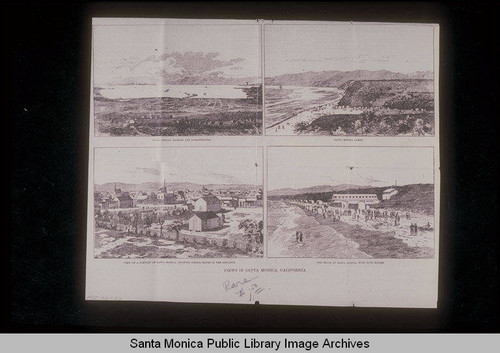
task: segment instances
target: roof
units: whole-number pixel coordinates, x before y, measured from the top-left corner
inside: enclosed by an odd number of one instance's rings
[[[129,194],[123,194],[121,195],[117,195],[116,198],[120,201],[131,201],[132,199]]]
[[[394,189],[395,188],[389,188],[385,190],[384,189],[383,193],[390,193],[398,190]]]
[[[218,218],[217,214],[212,211],[207,211],[205,212],[194,212],[194,215],[192,216],[196,216],[201,219],[204,220],[216,218]]]
[[[221,201],[216,196],[212,195],[207,195],[209,196],[203,196],[199,199],[202,199],[208,203],[211,203]]]
[[[336,197],[336,196],[340,197],[351,196],[372,196],[370,197],[377,196],[377,194],[376,193],[356,192],[343,193],[341,192],[337,192],[332,194],[332,197]]]

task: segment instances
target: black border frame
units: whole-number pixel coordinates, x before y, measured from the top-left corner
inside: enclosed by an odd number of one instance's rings
[[[494,3],[309,3],[146,3],[2,4],[3,116],[10,128],[5,129],[5,157],[11,157],[11,181],[7,193],[11,208],[7,234],[2,235],[2,287],[7,297],[2,301],[1,332],[304,332],[500,332],[498,300],[498,230],[495,224],[498,212],[498,165],[494,145],[498,140],[495,120],[498,92],[498,9]],[[438,309],[389,309],[253,305],[255,306],[124,302],[84,302],[85,244],[89,113],[90,55],[90,29],[92,16],[105,17],[166,17],[345,21],[426,22],[440,24],[440,116],[441,186],[440,284]]]

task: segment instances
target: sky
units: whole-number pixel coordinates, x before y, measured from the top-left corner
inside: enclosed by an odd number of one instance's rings
[[[290,25],[266,25],[265,30],[265,77],[301,72],[338,70],[342,71],[363,70],[385,70],[403,73],[408,73],[433,70],[433,27],[426,25],[384,25],[362,24],[347,24]]]
[[[243,24],[235,25],[203,25],[165,24],[167,25],[103,26],[94,26],[93,36],[94,81],[97,86],[119,82],[127,77],[135,78],[141,83],[148,83],[153,84],[160,80],[160,71],[169,74],[178,74],[184,72],[190,74],[207,74],[218,72],[225,77],[260,77],[260,33],[258,25]],[[196,62],[192,61],[195,56]]]
[[[199,184],[241,184],[262,185],[262,148],[244,147],[195,147],[191,148],[95,148],[94,173],[94,183],[99,184],[117,182],[138,184],[148,182],[187,182]]]
[[[418,183],[433,183],[433,148],[412,148],[364,147],[269,147],[268,152],[268,190],[274,190],[284,188],[301,188],[322,185],[331,185],[352,184],[364,186],[386,186],[393,185],[397,180],[397,185],[402,185]]]

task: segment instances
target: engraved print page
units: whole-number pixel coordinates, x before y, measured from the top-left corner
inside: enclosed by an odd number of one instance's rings
[[[379,307],[436,308],[438,297],[439,211],[439,26],[435,24],[221,20],[94,18],[92,28],[92,59],[89,146],[86,300],[120,300]]]

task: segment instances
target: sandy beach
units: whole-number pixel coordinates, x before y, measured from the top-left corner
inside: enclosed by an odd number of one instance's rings
[[[319,215],[306,211],[295,205],[291,205],[284,202],[272,202],[272,207],[269,208],[269,232],[268,255],[272,257],[301,257],[324,258],[355,258],[359,259],[368,258],[434,258],[434,249],[430,246],[429,234],[425,234],[410,241],[400,231],[369,229],[361,225],[350,222],[334,222],[330,219],[326,219]],[[302,231],[304,235],[302,244],[296,243],[295,234],[297,230]]]
[[[320,224],[314,217],[310,217],[301,209],[297,206],[289,205],[280,202],[278,207],[269,208],[269,221],[274,229],[269,231],[268,250],[268,257],[305,257],[311,258],[315,257],[334,258],[370,258],[370,256],[359,250],[359,245],[327,225]],[[301,244],[296,241],[295,234],[296,230],[301,230],[303,233],[303,241]]]

